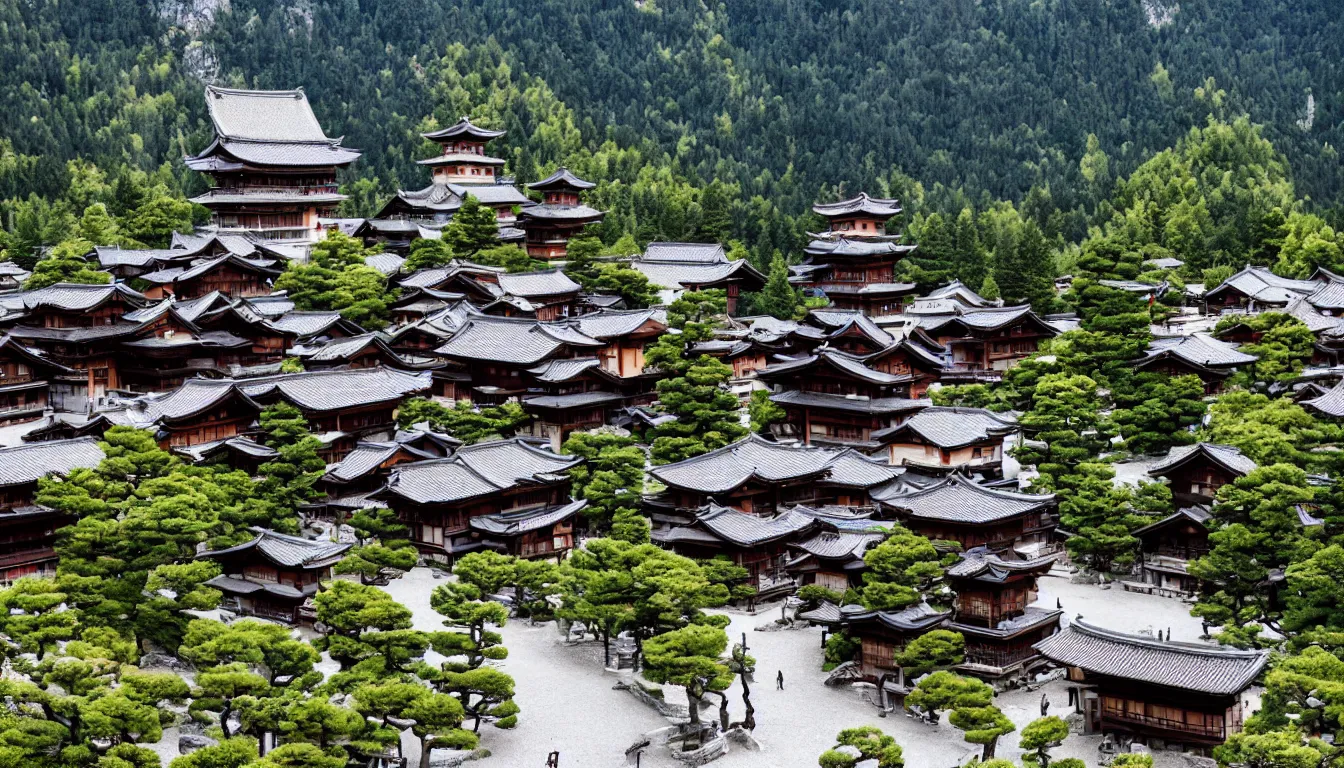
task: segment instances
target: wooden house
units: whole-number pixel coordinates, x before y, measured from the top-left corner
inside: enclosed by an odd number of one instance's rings
[[[679,554],[698,559],[709,559],[722,556],[748,571],[747,585],[755,589],[759,600],[792,593],[797,585],[787,570],[789,545],[805,537],[818,526],[817,521],[808,515],[790,510],[769,518],[714,504],[710,504],[696,511],[684,525],[659,526],[650,533],[652,541]]]
[[[871,436],[881,447],[872,454],[886,459],[894,466],[914,467],[926,472],[943,473],[957,471],[968,476],[974,474],[987,478],[1001,478],[1005,437],[1017,433],[1020,428],[1011,416],[993,413],[985,409],[931,406],[914,412],[895,426],[873,432]]]
[[[1232,446],[1202,442],[1189,445],[1172,447],[1165,458],[1154,465],[1147,471],[1150,476],[1165,479],[1170,487],[1173,497],[1178,503],[1195,504],[1211,504],[1219,488],[1255,470],[1258,465]]]
[[[573,519],[587,502],[570,500],[571,481],[566,471],[582,462],[581,458],[552,453],[519,438],[466,445],[447,458],[401,464],[393,469],[385,487],[372,497],[384,501],[411,530],[411,540],[425,557],[448,563],[469,552],[492,548],[522,557],[559,557],[573,547]]]
[[[897,264],[915,250],[915,246],[901,244],[901,235],[886,235],[886,222],[902,212],[897,200],[874,198],[861,194],[855,198],[834,203],[813,205],[813,211],[828,220],[828,230],[823,233],[808,233],[812,240],[804,249],[804,263],[791,268],[790,282],[812,295],[827,297],[835,308],[859,311],[868,316],[892,315],[901,313],[907,297],[915,294],[916,286],[910,283],[900,283],[895,280]]]
[[[1058,331],[1034,313],[1028,305],[1009,307],[985,307],[962,311],[949,315],[928,315],[919,317],[919,327],[949,351],[949,372],[993,373],[1000,374],[1038,351],[1041,341],[1058,335]]]
[[[720,289],[725,290],[728,314],[736,314],[738,300],[741,293],[759,291],[764,287],[767,278],[744,259],[730,261],[720,244],[652,242],[647,245],[645,253],[631,262],[631,267],[645,275],[651,287],[658,289],[660,303],[669,304],[686,291]]]
[[[1101,628],[1078,618],[1060,632],[1039,642],[1036,647],[1049,660],[1067,668],[1067,680],[1077,690],[1076,711],[1082,715],[1084,733],[1114,733],[1136,739],[1154,749],[1180,747],[1203,752],[1241,731],[1247,707],[1241,696],[1265,667],[1269,659],[1268,650],[1239,650],[1207,645],[1158,640]]]
[[[1151,341],[1145,355],[1130,364],[1137,370],[1163,373],[1174,376],[1191,375],[1199,377],[1204,384],[1206,392],[1213,393],[1220,391],[1225,380],[1239,369],[1254,363],[1259,357],[1238,351],[1236,346],[1218,340],[1205,334],[1196,333],[1188,336],[1165,338],[1156,338]]]
[[[668,488],[661,496],[648,500],[652,507],[693,510],[715,503],[759,515],[770,515],[796,504],[862,506],[870,505],[870,491],[896,477],[901,471],[849,449],[788,446],[771,442],[754,434],[728,446],[682,461],[653,467],[649,473]]]
[[[1056,557],[1052,555],[1024,560],[1007,553],[1002,557],[982,546],[964,552],[961,559],[946,570],[947,581],[956,595],[954,610],[946,625],[947,629],[961,633],[965,640],[965,658],[958,671],[994,680],[1024,673],[1041,658],[1034,644],[1058,631],[1062,611],[1033,606],[1037,597],[1037,580],[1047,572]]]
[[[66,475],[78,468],[95,468],[106,458],[96,438],[88,437],[32,443],[0,449],[0,582],[9,583],[26,576],[54,576],[58,559],[54,547],[57,530],[73,521],[68,515],[35,503],[39,479],[54,475]]]
[[[50,360],[23,346],[10,336],[0,337],[0,426],[29,422],[41,418],[51,403],[50,393],[51,383],[56,377],[74,377],[74,370]]]
[[[316,541],[253,527],[254,539],[236,546],[203,552],[200,557],[218,562],[223,573],[203,583],[224,593],[222,608],[243,615],[255,616],[287,623],[310,623],[315,617],[311,599],[321,590],[321,583],[331,578],[333,569],[353,544]]]
[[[1209,553],[1209,522],[1211,515],[1208,506],[1196,505],[1182,508],[1165,518],[1138,529],[1132,534],[1140,541],[1141,557],[1139,572],[1140,580],[1160,594],[1179,596],[1190,596],[1198,593],[1201,581],[1188,572],[1188,563]]]
[[[932,540],[955,541],[965,549],[987,545],[994,549],[1040,550],[1049,546],[1056,523],[1054,512],[1056,501],[1054,494],[1027,494],[986,487],[958,474],[952,474],[938,483],[914,490],[899,487],[882,489],[876,499],[883,510],[891,513],[909,529]]]

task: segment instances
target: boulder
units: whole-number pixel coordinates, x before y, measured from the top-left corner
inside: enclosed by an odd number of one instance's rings
[[[218,742],[214,739],[198,734],[181,734],[178,740],[178,747],[180,754],[185,755],[189,754],[204,747],[216,745]]]

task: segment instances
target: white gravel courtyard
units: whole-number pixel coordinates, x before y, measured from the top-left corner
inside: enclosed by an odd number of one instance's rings
[[[503,631],[510,655],[501,667],[517,679],[516,701],[522,709],[519,726],[510,732],[483,726],[482,745],[494,754],[485,764],[521,768],[543,767],[549,752],[560,751],[562,768],[612,768],[626,764],[624,751],[644,733],[667,725],[667,721],[629,694],[612,688],[619,678],[603,670],[600,644],[567,645],[553,624],[530,626],[525,620],[512,622]],[[728,768],[796,768],[815,765],[817,756],[832,745],[833,736],[843,728],[872,723],[895,736],[904,749],[908,768],[952,768],[973,750],[950,725],[929,726],[897,714],[882,719],[857,689],[824,687],[820,628],[772,632],[752,631],[780,615],[777,607],[754,616],[731,613],[730,637],[737,642],[744,631],[758,666],[751,692],[758,725],[755,734],[764,749],[750,752],[738,747],[712,765]],[[1188,615],[1185,603],[1171,599],[1071,583],[1065,578],[1052,576],[1041,580],[1039,605],[1052,608],[1058,599],[1068,618],[1080,613],[1090,622],[1122,631],[1171,631],[1177,640],[1196,641],[1201,633],[1200,622]],[[419,568],[384,588],[414,611],[416,629],[438,630],[442,620],[429,606],[429,594],[438,583],[429,569]],[[1064,684],[1056,682],[1034,692],[1014,691],[1000,695],[998,704],[1020,727],[1038,716],[1042,691],[1049,695],[1052,714],[1067,715],[1067,695]],[[1056,755],[1082,757],[1095,766],[1097,738],[1074,735]],[[680,764],[655,751],[643,756],[641,765],[659,768]],[[999,756],[1017,758],[1015,733],[1000,741]],[[736,685],[731,693],[733,719],[741,718],[740,693]],[[1179,766],[1176,754],[1159,754],[1159,766]],[[785,691],[775,690],[775,672],[784,671]],[[418,755],[413,739],[405,744],[413,766]]]

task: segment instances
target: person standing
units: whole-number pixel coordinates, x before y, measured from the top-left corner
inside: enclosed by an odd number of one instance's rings
[[[777,674],[777,690],[784,690],[784,678],[782,670],[779,670]]]

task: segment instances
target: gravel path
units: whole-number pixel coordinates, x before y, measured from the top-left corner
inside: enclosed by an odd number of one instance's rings
[[[494,754],[486,764],[516,768],[542,768],[548,752],[559,750],[563,768],[612,768],[626,764],[623,751],[644,733],[667,725],[666,721],[624,692],[611,689],[618,678],[603,671],[599,644],[567,645],[553,625],[531,626],[526,621],[510,623],[503,631],[510,655],[501,667],[515,677],[522,715],[517,729],[502,732],[487,726],[482,729],[482,745]],[[778,616],[778,608],[753,616],[731,613],[730,637],[737,643],[745,631],[751,654],[757,658],[757,675],[752,687],[761,751],[748,751],[735,746],[729,755],[713,763],[724,768],[793,768],[815,765],[816,756],[831,746],[834,735],[843,728],[871,723],[894,735],[904,749],[908,768],[951,768],[979,748],[965,743],[960,732],[945,722],[931,727],[897,714],[883,719],[857,688],[836,689],[823,686],[821,629],[812,628],[775,632],[753,631]],[[1041,583],[1039,606],[1054,606],[1058,598],[1068,618],[1081,613],[1089,622],[1124,631],[1171,630],[1178,640],[1197,640],[1202,629],[1181,601],[1069,582],[1065,577],[1046,577]],[[413,610],[416,629],[439,630],[441,621],[429,606],[429,594],[437,583],[428,569],[417,569],[384,589]],[[1048,694],[1052,714],[1067,715],[1067,687],[1056,681],[1035,692],[1013,691],[1000,695],[998,703],[1019,727],[1038,717],[1041,692]],[[1095,764],[1097,738],[1074,735],[1057,753],[1057,757],[1076,756]],[[651,750],[640,764],[657,768],[680,765],[666,755]],[[1015,733],[1001,740],[999,756],[1017,758]],[[730,692],[732,718],[740,720],[742,709],[738,684]],[[1177,755],[1159,754],[1159,768],[1179,765]],[[775,690],[775,674],[784,671],[785,691]],[[418,753],[414,743],[406,743],[413,766]]]

